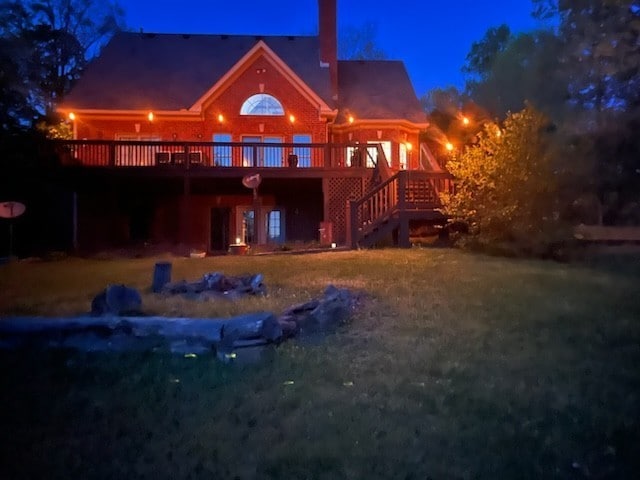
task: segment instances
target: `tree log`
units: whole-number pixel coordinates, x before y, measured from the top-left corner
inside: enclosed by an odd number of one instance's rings
[[[151,316],[147,317],[91,316],[83,316],[67,318],[21,317],[11,317],[0,319],[0,342],[7,347],[15,347],[43,340],[48,345],[93,350],[122,350],[124,343],[131,344],[133,339],[155,338],[176,345],[182,342],[186,349],[189,345],[212,347],[220,343],[223,337],[223,331],[233,332],[233,340],[256,339],[263,339],[271,342],[279,340],[278,332],[279,324],[273,314],[266,312],[259,312],[234,317],[229,319],[211,318],[192,318]],[[150,342],[138,342],[145,345]]]

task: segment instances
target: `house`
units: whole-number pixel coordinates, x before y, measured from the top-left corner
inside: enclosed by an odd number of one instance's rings
[[[231,243],[265,244],[289,242],[313,242],[364,245],[392,232],[401,244],[408,244],[408,222],[437,218],[437,190],[448,187],[446,173],[432,170],[418,139],[428,123],[402,61],[345,61],[337,59],[336,0],[319,0],[319,36],[273,36],[118,33],[90,65],[58,110],[73,122],[74,140],[65,142],[62,160],[75,195],[74,241],[81,249],[140,241],[169,242],[212,251],[226,250]]]

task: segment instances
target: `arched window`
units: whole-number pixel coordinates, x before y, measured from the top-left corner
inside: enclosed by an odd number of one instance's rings
[[[262,94],[256,94],[248,98],[242,105],[240,113],[242,115],[247,115],[284,116],[284,110],[281,103],[274,97],[270,95],[261,93]]]

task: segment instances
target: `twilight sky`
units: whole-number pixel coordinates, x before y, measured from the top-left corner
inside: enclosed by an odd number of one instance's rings
[[[386,52],[389,59],[404,60],[418,97],[432,88],[454,85],[462,88],[463,78],[460,71],[472,42],[480,39],[489,27],[507,23],[513,31],[525,31],[536,27],[537,23],[530,15],[532,0],[397,0],[393,2],[379,2],[375,0],[338,0],[338,31],[345,26],[359,26],[366,22],[376,24],[378,45]],[[166,33],[190,33],[278,35],[309,35],[317,33],[317,0],[119,0],[126,13],[125,21],[129,29],[137,31],[142,27],[145,32]]]

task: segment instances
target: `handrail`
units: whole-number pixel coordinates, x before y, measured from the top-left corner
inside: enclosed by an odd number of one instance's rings
[[[347,245],[352,248],[356,248],[361,239],[390,218],[410,211],[429,210],[435,210],[441,207],[439,196],[444,191],[450,191],[452,187],[451,175],[447,173],[416,171],[400,171],[375,187],[361,198],[357,200],[349,200],[347,206]],[[408,224],[402,227],[408,230]]]

